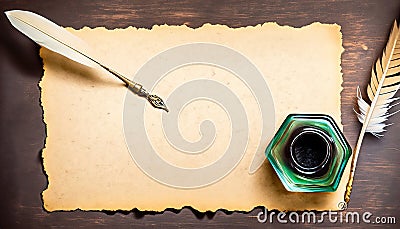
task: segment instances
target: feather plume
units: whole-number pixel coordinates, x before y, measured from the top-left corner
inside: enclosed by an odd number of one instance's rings
[[[89,67],[94,67],[98,66],[96,61],[90,57],[91,53],[90,48],[79,38],[58,25],[43,17],[32,12],[19,10],[5,11],[5,13],[11,24],[21,32],[40,45],[52,51],[60,54],[72,60]]]
[[[390,116],[398,112],[390,113],[389,110],[399,103],[391,104],[400,98],[393,98],[400,86],[400,37],[399,28],[396,21],[395,21],[387,44],[380,59],[378,59],[372,69],[371,78],[370,82],[367,88],[367,93],[368,97],[371,102],[370,106],[362,97],[360,89],[357,87],[357,95],[359,112],[355,111],[360,122],[363,123],[364,131],[372,134],[377,137],[383,137],[383,132],[387,131],[384,128],[390,125],[385,123]]]
[[[359,121],[363,124],[355,149],[351,166],[350,177],[345,196],[346,203],[349,199],[355,170],[361,146],[365,133],[370,133],[377,137],[382,137],[386,127],[390,125],[386,123],[389,117],[399,112],[400,110],[390,113],[391,108],[399,104],[394,102],[400,99],[398,97],[394,97],[400,86],[400,33],[399,26],[395,20],[389,39],[381,57],[376,62],[372,69],[370,82],[367,88],[367,95],[372,104],[368,104],[363,98],[359,86],[357,89],[357,101],[359,113],[355,110]]]

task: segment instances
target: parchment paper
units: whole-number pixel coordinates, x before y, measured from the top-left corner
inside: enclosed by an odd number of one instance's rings
[[[43,193],[44,206],[47,211],[80,209],[87,210],[128,210],[132,209],[162,211],[168,208],[180,209],[185,206],[190,206],[200,211],[215,211],[219,209],[249,211],[257,206],[264,206],[269,209],[290,210],[319,210],[338,209],[337,204],[343,200],[349,169],[349,164],[335,193],[292,193],[285,190],[268,161],[253,175],[247,172],[258,144],[267,145],[270,139],[260,139],[260,116],[250,90],[239,80],[228,72],[213,66],[188,66],[172,72],[164,77],[152,91],[164,98],[172,90],[186,81],[198,78],[211,78],[231,88],[241,99],[250,121],[248,145],[244,156],[236,168],[228,175],[214,184],[195,189],[179,189],[160,184],[143,173],[132,159],[125,142],[123,128],[123,110],[126,88],[110,74],[85,67],[45,49],[41,49],[45,72],[41,82],[41,98],[47,135],[43,156],[44,166],[48,179],[48,187]],[[152,57],[165,50],[178,45],[194,42],[209,42],[226,46],[238,51],[251,60],[263,74],[272,94],[275,106],[276,128],[280,126],[284,118],[291,113],[329,113],[341,127],[340,97],[342,77],[340,64],[342,49],[340,26],[316,23],[300,28],[280,26],[275,23],[266,24],[233,29],[226,26],[208,24],[196,29],[180,26],[154,26],[151,30],[133,28],[109,30],[104,28],[69,30],[93,46],[95,58],[130,78]],[[148,136],[158,154],[174,165],[195,168],[211,163],[221,155],[229,143],[229,119],[221,108],[206,101],[199,101],[183,109],[179,121],[180,131],[190,142],[199,139],[199,121],[209,118],[214,121],[217,131],[214,145],[194,159],[179,152],[168,144],[161,128],[161,112],[147,106],[145,119]]]

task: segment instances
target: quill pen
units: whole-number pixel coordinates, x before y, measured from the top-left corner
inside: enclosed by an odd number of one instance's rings
[[[43,17],[32,12],[19,10],[5,11],[6,16],[14,27],[31,39],[40,45],[52,51],[62,55],[74,61],[92,68],[96,68],[101,67],[124,82],[125,86],[138,96],[146,98],[151,105],[156,108],[162,109],[168,112],[168,110],[162,99],[156,95],[151,95],[139,84],[125,77],[116,71],[111,69],[93,58],[90,48],[79,38],[58,25]]]
[[[359,112],[355,111],[359,121],[363,124],[355,149],[351,166],[350,175],[345,196],[346,203],[350,200],[350,196],[354,174],[364,135],[368,132],[379,138],[383,136],[384,128],[390,125],[385,123],[389,117],[399,112],[400,110],[392,113],[389,112],[390,109],[400,103],[392,103],[400,99],[398,97],[394,98],[394,97],[400,86],[400,33],[399,26],[396,21],[395,21],[386,46],[380,58],[376,62],[372,69],[370,82],[367,88],[367,95],[372,104],[368,104],[363,98],[359,86],[357,89],[357,102]]]

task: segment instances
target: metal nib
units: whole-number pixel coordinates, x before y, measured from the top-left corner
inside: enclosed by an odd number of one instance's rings
[[[167,112],[169,112],[169,111],[166,105],[162,99],[159,96],[155,95],[150,95],[148,91],[143,88],[141,84],[136,83],[127,79],[126,80],[126,85],[128,88],[130,90],[135,94],[141,97],[142,97],[146,98],[151,105],[155,108],[161,109]]]
[[[148,94],[147,99],[151,105],[155,108],[161,109],[167,111],[165,112],[169,112],[169,111],[165,103],[164,102],[159,96],[155,95],[149,95]]]

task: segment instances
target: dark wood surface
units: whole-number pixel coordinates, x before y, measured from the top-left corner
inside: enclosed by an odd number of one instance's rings
[[[269,21],[275,21],[282,25],[288,25],[299,27],[317,21],[324,23],[336,23],[342,26],[344,52],[342,56],[342,70],[344,79],[342,97],[342,117],[345,135],[354,148],[360,125],[352,112],[357,84],[364,90],[369,80],[371,66],[381,53],[394,19],[399,19],[400,7],[400,0],[344,1],[325,0],[281,1],[262,1],[256,2],[243,0],[225,1],[113,1],[106,0],[100,1],[83,0],[79,1],[31,1],[27,0],[13,1],[0,0],[0,10],[21,9],[37,12],[61,25],[75,28],[104,26],[111,29],[132,26],[149,28],[155,24],[179,25],[183,23],[192,27],[198,27],[205,23],[224,24],[234,27],[253,25]],[[40,92],[37,84],[42,75],[42,64],[38,54],[39,47],[27,38],[11,27],[4,14],[0,14],[0,120],[1,126],[0,139],[1,143],[0,162],[0,228],[94,227],[172,226],[191,227],[217,226],[222,227],[235,226],[264,227],[272,225],[259,224],[255,217],[261,208],[257,208],[249,213],[228,212],[200,213],[188,208],[178,211],[168,210],[161,214],[134,210],[130,212],[85,212],[81,211],[48,213],[42,209],[41,193],[47,185],[41,162],[41,150],[44,146],[45,134],[45,125],[42,120],[42,111],[39,101]],[[400,163],[400,114],[391,119],[392,124],[384,138],[378,140],[368,135],[365,139],[357,169],[352,196],[348,211],[371,212],[375,216],[394,216],[400,221]],[[346,225],[325,223],[325,226],[357,226],[364,227],[368,225]],[[279,225],[276,221],[273,226],[316,226],[314,225]]]

